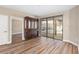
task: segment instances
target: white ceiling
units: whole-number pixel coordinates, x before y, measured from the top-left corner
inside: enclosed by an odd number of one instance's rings
[[[56,13],[54,12],[58,13],[56,12],[62,12],[70,9],[76,6],[73,5],[5,5],[1,7],[4,7],[12,9],[26,13],[28,13],[35,16],[42,16],[47,15],[51,13]]]

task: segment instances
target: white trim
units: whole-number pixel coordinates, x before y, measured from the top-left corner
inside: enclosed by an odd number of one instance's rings
[[[22,19],[22,40],[25,40],[24,35],[24,19]]]
[[[73,42],[69,40],[63,40],[63,41],[71,43],[77,46],[78,46],[78,44]]]
[[[78,46],[78,54],[79,52],[79,45],[78,44],[73,42],[69,40],[63,40],[63,41],[71,43],[77,46]]]
[[[0,45],[9,44],[11,44],[11,42],[9,41],[7,42],[0,42]]]
[[[9,40],[12,44],[12,18],[13,17],[9,16],[10,22],[10,40]]]
[[[20,17],[11,16],[12,19],[20,20],[24,20],[22,19],[24,18]]]
[[[22,32],[18,32],[16,33],[12,33],[12,35],[18,34],[22,34]]]

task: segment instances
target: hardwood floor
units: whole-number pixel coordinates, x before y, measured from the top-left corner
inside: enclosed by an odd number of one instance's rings
[[[22,34],[14,34],[12,37],[12,44],[20,42],[22,42]]]
[[[0,48],[0,54],[77,54],[78,53],[78,49],[77,46],[73,45],[73,44],[61,41],[57,40],[55,40],[43,37],[37,37],[39,38],[35,38],[30,40],[24,41],[21,40],[18,42],[13,43],[15,42],[11,43],[13,44],[1,45]],[[17,39],[22,39],[20,38],[19,38]],[[16,41],[17,41],[17,40],[16,39]]]

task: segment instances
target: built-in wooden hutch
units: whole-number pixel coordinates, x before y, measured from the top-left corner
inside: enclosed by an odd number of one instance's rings
[[[38,19],[26,16],[24,19],[24,35],[26,40],[33,38],[38,37]]]

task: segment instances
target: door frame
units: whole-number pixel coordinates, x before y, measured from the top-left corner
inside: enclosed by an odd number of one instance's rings
[[[12,42],[12,34],[13,36],[12,31],[12,20],[14,19],[23,21],[22,22],[22,40],[25,40],[24,35],[24,18],[20,17],[11,16],[9,17],[10,21],[10,27],[9,25],[10,29],[10,38],[9,36],[10,40],[9,40],[11,44]]]

